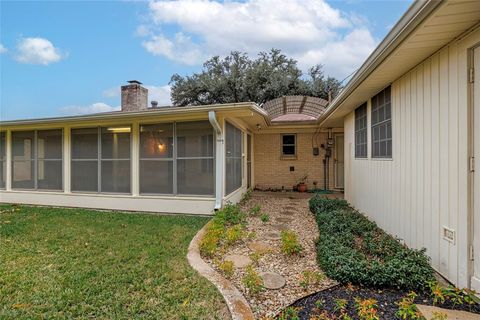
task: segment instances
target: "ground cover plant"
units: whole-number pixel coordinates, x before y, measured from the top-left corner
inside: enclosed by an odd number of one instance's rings
[[[317,195],[312,198],[309,203],[311,211],[315,214],[319,229],[320,235],[317,245],[319,265],[326,275],[342,283],[360,284],[377,288],[393,287],[399,289],[422,291],[426,290],[429,282],[433,280],[433,270],[429,264],[429,259],[425,254],[425,250],[414,250],[408,248],[379,228],[376,224],[354,209],[345,200],[335,199],[328,199]]]
[[[103,212],[91,210],[2,205],[0,212],[0,319],[63,319],[67,318],[98,319],[203,319],[222,318],[224,307],[223,299],[214,286],[190,267],[186,258],[188,245],[195,234],[209,219],[200,217],[166,216],[112,212]]]

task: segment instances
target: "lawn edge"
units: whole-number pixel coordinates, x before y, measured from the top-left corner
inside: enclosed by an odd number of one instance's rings
[[[187,259],[189,263],[197,272],[215,285],[224,298],[228,307],[232,320],[255,320],[254,316],[249,304],[241,292],[228,280],[209,266],[201,257],[199,248],[199,244],[211,222],[208,222],[203,228],[199,230],[190,243],[188,249]]]

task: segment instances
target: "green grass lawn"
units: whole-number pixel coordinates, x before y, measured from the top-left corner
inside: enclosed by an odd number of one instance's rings
[[[2,205],[0,209],[0,319],[39,318],[126,319],[139,318],[162,319],[210,319],[221,318],[225,310],[223,299],[214,286],[195,272],[188,264],[186,256],[189,243],[198,230],[207,222],[208,218],[180,216],[162,216],[143,214],[132,214],[76,209],[48,208]]]

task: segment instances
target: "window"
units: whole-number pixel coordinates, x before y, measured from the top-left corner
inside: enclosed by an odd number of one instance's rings
[[[359,107],[355,111],[355,157],[360,158],[366,158],[367,156],[367,103],[365,103]]]
[[[131,128],[127,126],[123,127],[113,127],[73,129],[71,133],[72,144],[71,191],[96,192],[119,193],[130,193],[130,180],[131,173],[130,166],[130,136]]]
[[[12,132],[12,188],[24,189],[63,190],[63,165],[62,130],[43,130],[41,131],[30,131]]]
[[[296,136],[293,134],[283,134],[282,137],[282,156],[285,157],[294,157],[296,154]]]
[[[371,112],[372,132],[372,158],[392,158],[392,138],[391,115],[391,88],[387,87],[371,99],[372,108]]]
[[[242,150],[243,146],[242,131],[231,124],[227,122],[226,125],[226,169],[226,194],[229,194],[241,187],[242,183]]]
[[[0,189],[4,189],[5,188],[6,176],[6,132],[0,132]]]
[[[146,194],[170,194],[193,195],[214,195],[214,136],[213,129],[208,121],[197,121],[195,122],[169,123],[146,125],[140,126],[140,192]]]

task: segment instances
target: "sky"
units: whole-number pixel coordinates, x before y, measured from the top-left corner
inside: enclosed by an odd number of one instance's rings
[[[7,120],[62,116],[118,110],[120,103],[120,86],[133,79],[141,81],[149,90],[149,99],[159,101],[159,105],[170,105],[170,79],[173,74],[188,75],[200,71],[205,60],[215,55],[224,56],[234,50],[246,52],[254,58],[259,52],[277,48],[298,61],[298,66],[305,71],[311,66],[322,63],[325,74],[342,80],[357,69],[385,36],[411,4],[411,0],[336,0],[241,0],[218,1],[212,0],[144,1],[10,1],[0,0],[0,120]]]

